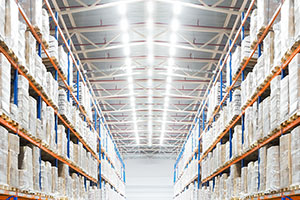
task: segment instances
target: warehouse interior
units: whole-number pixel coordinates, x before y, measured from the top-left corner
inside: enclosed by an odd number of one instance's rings
[[[0,199],[77,200],[236,200],[256,200],[267,199],[296,200],[300,198],[300,0],[0,0],[0,195]]]

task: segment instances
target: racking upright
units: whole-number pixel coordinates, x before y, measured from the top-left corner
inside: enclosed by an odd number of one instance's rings
[[[237,124],[241,124],[241,142],[243,147],[245,140],[245,114],[247,109],[257,102],[257,107],[262,101],[262,97],[267,92],[272,80],[279,76],[282,78],[286,76],[286,69],[290,63],[300,52],[299,37],[293,38],[291,43],[287,50],[285,48],[279,63],[274,64],[273,68],[268,72],[261,82],[256,86],[254,94],[250,96],[242,106],[239,114],[233,117],[221,132],[217,132],[218,135],[206,149],[203,149],[203,134],[209,134],[208,130],[215,121],[216,116],[223,107],[228,98],[231,100],[232,91],[239,82],[245,80],[246,74],[246,69],[253,61],[253,57],[256,52],[260,58],[262,55],[262,45],[266,37],[271,31],[281,11],[282,6],[284,2],[278,4],[266,25],[260,29],[257,35],[257,40],[253,41],[251,53],[249,57],[242,60],[239,68],[233,77],[231,71],[232,60],[231,53],[240,36],[242,42],[245,38],[244,26],[255,4],[255,0],[252,0],[246,13],[242,13],[241,24],[234,39],[229,48],[228,52],[223,60],[220,61],[220,65],[213,81],[208,88],[206,92],[206,97],[198,110],[196,117],[203,121],[203,131],[199,135],[199,169],[203,167],[203,162],[209,155],[210,157],[217,146],[227,136],[229,143],[229,160],[216,169],[207,174],[198,173],[198,185],[201,185],[204,190],[215,189],[215,178],[220,178],[223,173],[230,174],[230,170],[234,164],[240,163],[242,168],[245,166],[247,160],[256,155],[258,160],[258,191],[260,187],[260,172],[259,168],[260,154],[260,148],[275,142],[276,144],[276,139],[286,133],[288,133],[294,128],[298,126],[300,121],[298,112],[294,113],[283,121],[273,130],[266,136],[258,141],[235,157],[232,157],[232,130]],[[246,196],[245,199],[299,199],[299,190],[294,187],[290,187],[283,190],[274,190],[275,194],[261,193],[253,193],[251,197]],[[220,77],[220,88],[221,100],[212,114],[207,120],[205,120],[206,106],[209,98],[211,85],[215,86]],[[229,66],[229,83],[226,93],[223,98],[222,85],[222,70],[225,66],[227,62]],[[199,193],[199,199],[211,199],[204,193]],[[180,192],[184,191],[188,188],[183,188],[175,197],[175,199],[180,199]],[[176,170],[178,160],[176,161],[175,168],[175,177],[177,173]],[[182,155],[182,151],[179,155],[179,159]]]
[[[67,157],[62,157],[55,149],[51,149],[47,144],[42,143],[42,141],[35,137],[27,130],[21,127],[17,121],[13,120],[7,112],[3,113],[0,118],[1,125],[5,127],[9,130],[25,139],[28,142],[34,145],[40,149],[40,165],[41,163],[42,151],[48,155],[55,159],[55,166],[58,167],[58,161],[66,164],[76,172],[84,176],[84,182],[86,186],[86,179],[91,180],[91,185],[98,185],[101,190],[103,182],[109,183],[114,190],[118,192],[121,196],[125,197],[124,187],[118,188],[118,182],[125,182],[125,166],[111,135],[100,108],[95,100],[91,101],[94,108],[94,123],[87,115],[86,111],[79,102],[79,82],[83,83],[84,85],[88,85],[86,80],[80,69],[80,61],[76,60],[70,49],[70,40],[67,42],[58,23],[58,13],[54,14],[47,0],[44,1],[52,20],[55,24],[55,37],[57,41],[59,34],[68,53],[68,72],[67,76],[64,75],[56,60],[48,54],[47,45],[43,40],[40,30],[33,26],[31,22],[21,6],[13,0],[8,3],[17,5],[15,12],[19,12],[28,28],[37,42],[38,54],[41,57],[42,51],[45,53],[54,70],[54,77],[57,82],[59,77],[67,91],[67,97],[68,101],[72,100],[80,111],[83,119],[89,124],[90,134],[96,134],[98,146],[98,156],[96,153],[97,150],[91,148],[91,147],[80,133],[75,128],[66,117],[59,113],[58,107],[41,86],[29,72],[25,66],[21,65],[17,57],[17,53],[12,51],[8,46],[5,39],[1,42],[0,51],[14,68],[13,90],[14,94],[14,104],[18,104],[18,80],[20,76],[25,77],[37,98],[37,117],[41,119],[42,105],[44,101],[48,106],[52,108],[55,114],[55,140],[56,146],[58,141],[58,122],[67,128]],[[92,176],[85,172],[82,167],[70,160],[70,146],[71,134],[76,138],[77,142],[81,142],[85,149],[92,155],[99,165],[99,177]],[[72,84],[70,80],[71,73],[71,65],[76,67],[76,74],[77,78],[76,83],[77,94],[75,96],[72,90]],[[114,174],[118,178],[111,181],[108,175],[104,176],[100,160],[110,166],[104,170],[111,169],[110,173]],[[7,191],[11,188],[6,188],[1,193],[6,197],[8,193],[16,197],[22,197],[22,193],[18,191],[19,192]],[[112,148],[114,153],[111,155],[108,154],[108,148]],[[27,199],[35,198],[34,195],[25,195]],[[88,93],[93,94],[91,87]],[[106,142],[100,143],[104,138]],[[115,169],[116,164],[120,167]],[[38,196],[42,198],[43,194]]]

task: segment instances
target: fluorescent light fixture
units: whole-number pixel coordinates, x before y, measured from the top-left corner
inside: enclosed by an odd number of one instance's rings
[[[125,60],[125,65],[127,66],[131,66],[131,58],[127,57]]]
[[[177,40],[177,37],[175,33],[172,33],[170,36],[170,43],[172,44],[176,44]]]
[[[127,31],[128,29],[128,25],[129,27],[127,19],[121,19],[120,26],[121,26],[121,30],[123,31]]]
[[[153,64],[154,58],[153,54],[150,52],[148,54],[148,62],[151,66]]]
[[[167,82],[169,85],[172,81],[172,77],[171,76],[167,76]]]
[[[128,33],[124,33],[126,34],[123,34],[122,40],[124,44],[128,44],[129,42],[129,37]]]
[[[174,64],[175,63],[173,58],[169,58],[168,60],[168,64],[169,66],[173,66]]]
[[[176,16],[177,15],[181,13],[181,8],[182,8],[180,3],[177,1],[176,0],[173,4],[173,12]]]
[[[147,10],[149,14],[152,14],[154,10],[154,2],[151,0],[149,0],[147,3]]]
[[[129,46],[125,46],[124,49],[124,54],[125,56],[129,56],[130,54],[130,47]]]
[[[119,14],[121,15],[125,15],[127,11],[127,5],[124,3],[120,3],[118,7]]]
[[[177,19],[173,19],[171,23],[171,28],[173,32],[176,32],[179,28],[179,23]]]
[[[149,30],[153,30],[154,23],[152,17],[149,17],[147,21],[147,29]]]
[[[130,74],[128,77],[128,81],[130,85],[131,84],[133,83],[133,78]]]
[[[176,48],[172,46],[169,48],[169,52],[170,56],[174,56],[176,53]]]

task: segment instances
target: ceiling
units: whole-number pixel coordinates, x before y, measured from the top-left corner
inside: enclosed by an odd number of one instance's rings
[[[111,132],[121,153],[125,158],[148,157],[155,157],[174,158],[181,149],[212,76],[220,58],[228,47],[228,39],[233,38],[231,29],[239,27],[241,12],[245,10],[249,2],[237,0],[152,0],[153,10],[149,9],[150,4],[148,0],[125,0],[121,1],[109,0],[50,0],[53,9],[58,11],[64,22],[60,19],[61,28],[66,27],[72,40],[73,52],[80,57],[86,73],[94,90]],[[177,29],[172,26],[175,19],[179,25]],[[124,37],[127,33],[130,41],[124,43]],[[151,27],[148,26],[150,16],[153,22]],[[131,50],[129,54],[123,51],[127,49]],[[124,29],[124,21],[129,23]],[[172,54],[169,49],[176,49]],[[176,42],[172,41],[175,34]],[[153,54],[152,60],[148,58]],[[173,64],[169,63],[171,58]],[[127,64],[129,59],[131,64]]]

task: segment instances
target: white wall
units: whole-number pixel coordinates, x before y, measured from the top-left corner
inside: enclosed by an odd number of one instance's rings
[[[174,162],[173,160],[155,159],[131,159],[125,161],[126,167],[126,192],[127,200],[172,200],[173,194],[173,176]]]

